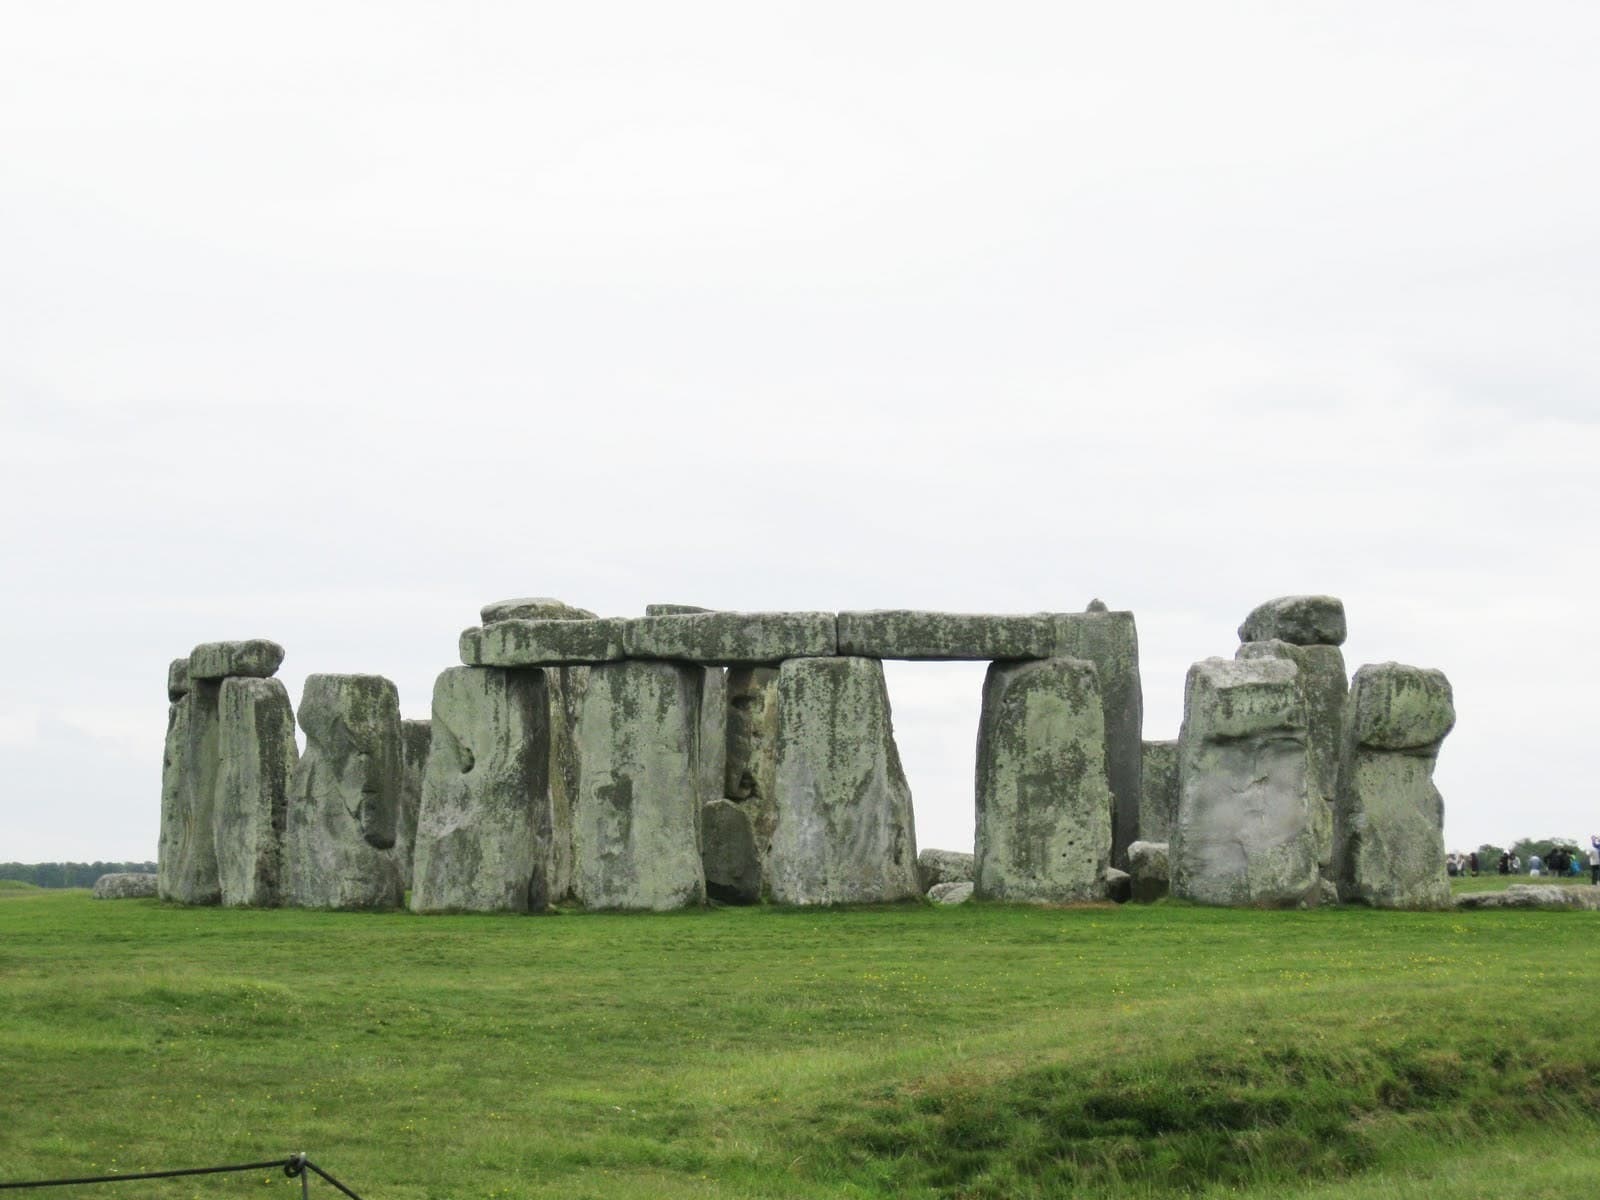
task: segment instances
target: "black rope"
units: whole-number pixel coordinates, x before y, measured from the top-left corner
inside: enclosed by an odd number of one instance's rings
[[[75,1185],[87,1185],[135,1180],[145,1180],[256,1171],[280,1167],[289,1178],[299,1177],[308,1169],[354,1200],[362,1200],[359,1196],[334,1177],[312,1162],[302,1153],[290,1157],[243,1164],[97,1176],[13,1182],[0,1182],[0,1190],[40,1188]]]

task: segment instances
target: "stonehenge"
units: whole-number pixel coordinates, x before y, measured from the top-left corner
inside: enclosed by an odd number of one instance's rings
[[[1189,668],[1179,738],[1146,741],[1136,620],[1096,600],[1081,612],[990,614],[906,610],[743,612],[651,603],[640,617],[606,617],[553,598],[527,597],[485,604],[434,684],[428,720],[402,720],[395,685],[378,675],[307,675],[298,710],[277,675],[285,650],[267,639],[205,643],[169,664],[157,893],[165,903],[462,912],[657,911],[723,904],[837,905],[930,899],[1061,904],[1172,898],[1203,904],[1285,907],[1337,902],[1422,909],[1448,904],[1435,760],[1454,721],[1454,699],[1442,673],[1387,663],[1344,674],[1345,609],[1335,597],[1309,595],[1274,598],[1247,614],[1233,658],[1208,658]],[[972,849],[919,853],[910,789],[900,760],[883,661],[987,661],[977,728]]]

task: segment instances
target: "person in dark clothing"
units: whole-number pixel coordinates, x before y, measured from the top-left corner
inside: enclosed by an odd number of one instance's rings
[[[1511,857],[1509,852],[1502,852],[1498,862],[1498,873],[1502,875],[1509,875],[1511,872]]]
[[[1469,868],[1471,876],[1476,877],[1479,875],[1480,863],[1478,852],[1472,852],[1469,856]]]

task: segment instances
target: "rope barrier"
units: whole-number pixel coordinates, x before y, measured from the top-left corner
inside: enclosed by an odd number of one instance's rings
[[[289,1157],[242,1164],[96,1176],[12,1182],[0,1182],[0,1190],[17,1189],[32,1189],[76,1185],[89,1185],[118,1182],[248,1172],[280,1167],[288,1178],[301,1178],[303,1195],[308,1189],[308,1172],[313,1173],[353,1200],[362,1199],[353,1191],[301,1153]]]

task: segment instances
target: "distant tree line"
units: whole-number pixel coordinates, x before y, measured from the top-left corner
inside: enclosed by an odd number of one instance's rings
[[[10,880],[28,883],[44,888],[90,888],[100,876],[110,873],[139,872],[156,872],[156,862],[105,862],[97,861],[92,863],[56,862],[29,864],[13,862],[0,863],[0,880]]]

